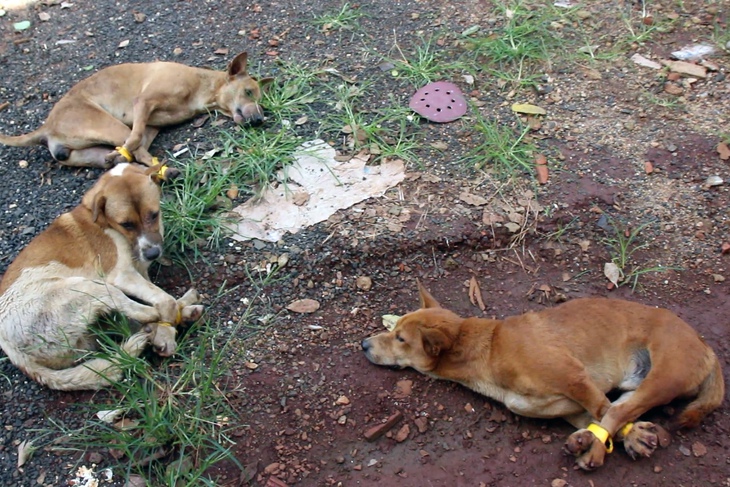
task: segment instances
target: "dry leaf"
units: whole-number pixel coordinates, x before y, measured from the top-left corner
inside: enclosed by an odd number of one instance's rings
[[[214,51],[214,54],[219,55],[228,55],[229,53],[229,49],[227,48],[219,48]]]
[[[482,206],[488,203],[487,199],[477,195],[474,195],[470,193],[465,191],[460,194],[460,199],[464,202],[471,205],[476,206]]]
[[[520,113],[530,114],[537,115],[544,115],[547,113],[545,109],[541,108],[541,107],[530,104],[513,104],[511,108],[513,112]]]
[[[548,167],[545,165],[536,165],[535,169],[537,174],[537,180],[539,184],[545,184],[548,182],[549,176],[548,171]]]
[[[717,147],[717,151],[719,155],[721,160],[726,160],[730,159],[730,148],[729,148],[727,143],[723,142],[720,142]]]
[[[312,313],[318,310],[321,304],[317,301],[312,299],[302,299],[293,302],[288,305],[287,309],[293,312],[302,313]]]
[[[614,286],[618,286],[618,282],[622,279],[621,275],[622,273],[618,266],[612,262],[608,262],[610,263],[605,263],[604,268],[604,274],[608,279]]]
[[[469,298],[472,304],[479,307],[481,311],[485,311],[486,307],[483,301],[480,288],[475,276],[472,276],[469,285]]]
[[[397,323],[400,318],[400,316],[394,315],[383,315],[382,317],[382,321],[383,325],[388,331],[392,331],[395,327]]]
[[[17,464],[18,468],[22,467],[26,462],[32,455],[36,448],[32,445],[32,440],[26,440],[21,442],[18,446],[18,455]]]

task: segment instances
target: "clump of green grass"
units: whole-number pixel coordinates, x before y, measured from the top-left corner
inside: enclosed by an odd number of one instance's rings
[[[345,152],[355,152],[365,149],[377,159],[386,158],[396,158],[412,162],[416,160],[415,150],[419,147],[413,135],[418,125],[410,109],[391,96],[387,105],[376,110],[365,111],[359,106],[367,88],[350,84],[339,84],[333,88],[334,94],[333,108],[323,122],[323,130],[329,138],[342,141],[342,147]]]
[[[468,36],[463,43],[479,65],[488,73],[506,83],[513,84],[519,87],[536,85],[540,76],[549,68],[551,54],[557,51],[560,41],[554,30],[550,28],[550,23],[553,19],[551,9],[541,8],[533,10],[527,7],[523,1],[507,5],[501,4],[497,7],[503,24],[487,35]]]
[[[616,265],[619,271],[618,285],[631,284],[632,290],[636,289],[640,277],[644,274],[658,272],[665,272],[669,270],[681,270],[680,268],[659,265],[646,267],[636,260],[637,252],[646,249],[650,246],[650,242],[641,240],[642,232],[656,222],[650,221],[637,226],[631,230],[627,227],[619,223],[613,218],[607,217],[608,226],[606,230],[607,234],[600,242],[609,250],[612,263]]]
[[[231,436],[238,414],[231,406],[221,385],[229,368],[236,364],[242,350],[231,345],[252,325],[258,328],[256,316],[262,309],[264,289],[275,280],[276,268],[251,280],[253,294],[240,320],[231,329],[221,332],[222,326],[201,322],[191,327],[182,338],[178,335],[178,351],[175,358],[163,360],[161,365],[152,366],[142,358],[135,358],[123,353],[118,343],[131,333],[124,317],[116,316],[105,327],[113,326],[116,331],[97,335],[103,347],[98,356],[109,358],[119,356],[115,361],[125,370],[125,379],[111,386],[108,401],[73,406],[81,410],[78,416],[88,418],[81,427],[70,427],[58,422],[48,429],[35,431],[39,436],[32,441],[36,448],[44,446],[59,452],[110,451],[114,460],[98,468],[111,468],[116,478],[128,478],[133,474],[142,476],[149,485],[166,485],[180,487],[217,486],[216,478],[209,478],[211,467],[224,460],[242,468],[232,451],[235,442]],[[112,423],[96,418],[101,410],[117,412],[117,416]],[[230,290],[220,292],[215,301],[222,299]]]
[[[475,168],[489,170],[499,177],[509,179],[514,178],[523,173],[534,173],[534,155],[537,149],[529,140],[527,136],[530,130],[529,126],[512,127],[501,124],[496,121],[488,120],[479,115],[474,128],[480,139],[478,145],[470,151],[466,158],[467,162],[472,164]]]
[[[313,23],[321,29],[325,33],[334,31],[355,30],[359,29],[359,19],[364,16],[364,13],[358,9],[345,2],[339,10],[325,13],[319,16],[314,17]]]

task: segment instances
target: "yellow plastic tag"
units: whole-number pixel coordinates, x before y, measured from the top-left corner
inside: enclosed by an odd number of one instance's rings
[[[633,427],[634,423],[628,422],[630,423],[626,423],[620,431],[621,438],[625,438],[629,433]]]
[[[119,146],[121,147],[116,147],[116,151],[120,153],[127,161],[127,162],[131,162],[134,160],[133,156],[130,151],[123,146]]]

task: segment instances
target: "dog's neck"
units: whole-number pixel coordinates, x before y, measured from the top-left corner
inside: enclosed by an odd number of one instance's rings
[[[196,105],[200,107],[204,111],[222,110],[223,108],[219,101],[219,96],[221,92],[221,88],[225,85],[228,79],[228,75],[226,72],[203,69],[202,68],[197,72],[200,79],[200,89],[197,94]]]
[[[455,381],[471,387],[468,383],[468,379],[474,375],[468,366],[478,360],[474,357],[490,356],[495,328],[502,322],[498,320],[491,320],[473,317],[464,319],[460,325],[453,346],[448,350],[442,353],[436,365],[429,375]],[[485,333],[484,329],[489,329],[491,333]]]

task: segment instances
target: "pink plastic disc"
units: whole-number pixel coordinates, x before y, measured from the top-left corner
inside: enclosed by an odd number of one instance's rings
[[[440,81],[427,84],[418,90],[410,100],[409,107],[420,115],[431,121],[440,123],[449,122],[458,119],[466,113],[467,109],[467,104],[463,94],[457,86],[450,82]]]

